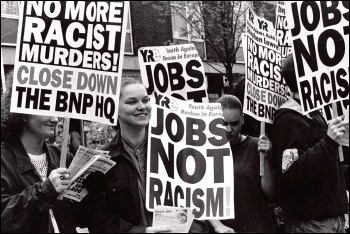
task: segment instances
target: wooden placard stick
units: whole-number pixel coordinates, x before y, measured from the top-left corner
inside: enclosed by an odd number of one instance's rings
[[[68,146],[69,132],[70,118],[63,118],[63,137],[64,137],[62,142],[61,149],[60,166],[61,168],[65,168],[66,166],[66,157],[68,150]]]
[[[332,103],[333,114],[334,118],[338,117],[338,112],[337,105],[334,101],[334,103]],[[340,162],[343,162],[344,160],[342,145],[340,145],[338,149],[339,154]]]
[[[260,176],[264,176],[264,166],[265,154],[267,153],[263,152],[259,152],[260,156]],[[263,135],[265,135],[265,122],[261,122],[260,127],[260,136]]]

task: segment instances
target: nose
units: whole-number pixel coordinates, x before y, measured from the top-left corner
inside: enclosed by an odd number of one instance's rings
[[[58,123],[59,119],[58,117],[52,116],[50,118],[50,122]]]
[[[146,108],[144,103],[142,102],[141,101],[137,108],[138,110],[142,110]]]
[[[229,133],[231,133],[233,130],[232,126],[229,124],[226,126],[226,131]]]

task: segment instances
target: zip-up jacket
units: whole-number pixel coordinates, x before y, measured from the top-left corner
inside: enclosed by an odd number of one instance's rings
[[[84,199],[82,202],[88,202],[89,204],[88,209],[92,212],[86,212],[91,214],[88,221],[88,225],[90,232],[106,232],[123,233],[127,232],[134,233],[144,233],[147,227],[140,224],[141,216],[140,197],[138,187],[138,181],[136,168],[123,146],[120,131],[118,131],[114,139],[107,145],[100,149],[109,151],[110,159],[116,162],[116,165],[111,168],[106,174],[106,190],[94,203]]]
[[[339,144],[327,135],[328,126],[324,119],[318,111],[313,112],[306,116],[302,115],[301,106],[295,100],[290,99],[276,111],[271,139],[272,145],[272,165],[277,175],[276,176],[279,187],[279,196],[281,205],[286,211],[291,216],[309,219],[321,219],[339,216],[347,213],[347,200],[344,176],[338,153]]]
[[[1,142],[1,232],[42,233],[46,233],[53,232],[52,224],[49,220],[49,209],[53,207],[56,203],[58,194],[49,179],[42,181],[41,177],[31,162],[29,157],[21,141],[18,139],[10,143]],[[60,152],[58,148],[44,143],[44,151],[46,152],[48,163],[48,175],[55,169],[59,167],[60,159]],[[71,161],[71,157],[67,157],[67,164],[69,165]]]

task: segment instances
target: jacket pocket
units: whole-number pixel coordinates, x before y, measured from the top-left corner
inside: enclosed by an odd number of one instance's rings
[[[123,179],[118,179],[119,180],[118,182],[114,182],[107,185],[107,191],[106,193],[109,204],[110,204],[116,213],[117,213],[122,217],[123,217],[125,212],[130,212],[130,208],[131,210],[133,205],[132,198],[132,194],[128,185],[127,181],[119,181]]]

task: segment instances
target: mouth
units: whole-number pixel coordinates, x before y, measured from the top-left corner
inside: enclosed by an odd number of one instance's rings
[[[133,115],[140,118],[145,117],[149,114],[145,113],[139,113],[141,114],[137,114]]]

